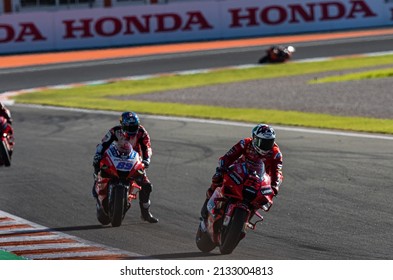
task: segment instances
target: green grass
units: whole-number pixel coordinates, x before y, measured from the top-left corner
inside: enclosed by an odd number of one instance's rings
[[[323,83],[340,82],[353,81],[358,80],[373,79],[388,78],[392,78],[393,76],[393,68],[388,68],[390,69],[375,70],[349,74],[337,76],[331,76],[314,80],[312,80],[308,83],[313,84]]]
[[[261,109],[230,108],[204,105],[193,105],[174,103],[131,100],[126,98],[121,100],[117,97],[144,94],[172,90],[234,82],[239,82],[251,80],[300,75],[339,70],[355,69],[367,67],[384,66],[393,64],[393,55],[376,57],[337,59],[331,61],[299,63],[289,63],[244,69],[218,70],[208,73],[185,75],[162,76],[144,80],[122,81],[100,85],[93,85],[67,89],[53,89],[21,95],[15,97],[16,102],[57,106],[119,111],[133,110],[139,113],[193,117],[250,122],[266,122],[272,124],[334,129],[393,134],[393,119],[379,119],[371,118],[338,116],[322,114],[292,111],[267,110]],[[375,70],[381,74],[374,76],[390,75],[386,70]],[[363,78],[373,76],[374,71],[367,71]],[[350,79],[363,74],[353,74]],[[333,77],[332,81],[337,81],[338,77]]]
[[[8,252],[0,250],[0,260],[24,260],[24,258]]]

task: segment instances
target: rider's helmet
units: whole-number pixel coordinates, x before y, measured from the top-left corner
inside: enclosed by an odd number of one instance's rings
[[[132,136],[136,134],[138,130],[140,123],[140,122],[139,118],[137,114],[133,112],[125,112],[121,115],[120,122],[123,133],[127,134],[128,136]]]
[[[257,126],[252,129],[252,144],[254,148],[258,153],[262,155],[266,155],[273,147],[275,140],[276,136],[275,132],[273,128],[266,124],[258,124]]]
[[[286,51],[290,54],[294,53],[295,52],[295,48],[292,46],[287,46],[286,49]]]

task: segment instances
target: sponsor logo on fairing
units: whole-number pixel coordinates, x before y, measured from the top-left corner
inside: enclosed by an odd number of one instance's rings
[[[271,194],[273,192],[271,188],[263,188],[260,190],[263,195]]]
[[[232,173],[230,173],[229,176],[236,184],[240,185],[242,181],[241,176],[234,172]]]

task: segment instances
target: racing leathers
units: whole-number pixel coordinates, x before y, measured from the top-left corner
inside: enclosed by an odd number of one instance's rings
[[[229,167],[231,165],[235,163],[247,162],[251,164],[259,163],[261,160],[264,162],[266,171],[271,177],[271,186],[275,195],[277,195],[281,184],[283,180],[282,167],[282,154],[278,145],[274,143],[272,148],[263,155],[257,152],[252,143],[253,138],[249,137],[241,140],[237,143],[223,156],[219,160],[219,165],[216,169],[216,172],[213,176],[211,185],[206,192],[206,199],[201,210],[201,217],[206,220],[207,216],[207,203],[216,188],[222,186],[223,180],[223,174]]]
[[[3,103],[0,102],[0,116],[4,117],[7,121],[7,123],[11,125],[12,123],[11,113],[9,109],[5,107]]]
[[[10,149],[9,153],[10,157],[12,156],[14,144],[14,131],[11,125],[12,123],[11,113],[9,109],[4,106],[3,103],[0,102],[0,122],[1,130],[9,135],[9,139]]]
[[[254,148],[252,144],[252,137],[241,140],[237,143],[223,156],[219,160],[219,165],[212,179],[212,183],[206,194],[208,200],[216,188],[221,186],[223,181],[222,172],[226,170],[228,167],[234,163],[250,161],[248,162],[257,162],[261,160],[264,162],[267,174],[269,174],[271,178],[271,186],[276,196],[278,192],[283,179],[282,168],[282,154],[278,145],[274,142],[273,148],[269,150],[266,154],[262,155],[257,152]]]
[[[138,129],[134,135],[129,135],[123,132],[121,124],[110,129],[97,146],[96,149],[96,153],[93,160],[94,173],[97,174],[99,170],[99,165],[103,154],[113,141],[118,141],[120,146],[122,146],[122,142],[129,142],[135,151],[139,153],[146,168],[148,168],[150,164],[150,160],[152,155],[152,151],[150,137],[146,129],[141,125],[139,125]],[[142,176],[137,179],[136,183],[142,187],[139,193],[139,202],[141,210],[142,218],[151,223],[155,223],[159,220],[153,217],[149,210],[150,204],[150,194],[152,191],[152,185],[145,172]],[[93,194],[96,198],[95,190],[93,186]]]

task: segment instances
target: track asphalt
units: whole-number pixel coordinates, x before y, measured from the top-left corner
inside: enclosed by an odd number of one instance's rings
[[[47,53],[27,54],[9,55],[0,57],[0,68],[11,68],[50,64],[64,63],[82,61],[89,61],[105,59],[112,59],[126,57],[144,56],[162,54],[210,50],[219,49],[247,47],[278,44],[288,44],[300,42],[343,39],[370,36],[380,36],[393,34],[393,28],[378,29],[343,32],[294,35],[289,36],[271,37],[218,41],[203,42],[191,43],[184,43],[161,45],[120,48],[96,50],[87,50]],[[9,260],[20,258],[7,252],[0,251],[0,260],[8,259]]]
[[[76,51],[44,53],[10,55],[0,57],[0,69],[5,68],[25,67],[27,66],[51,64],[75,62],[80,61],[89,61],[107,59],[165,54],[199,51],[220,49],[248,47],[281,44],[291,44],[301,42],[331,40],[354,38],[360,37],[389,35],[393,34],[393,28],[378,28],[380,29],[359,30],[353,31],[291,35],[286,36],[268,37],[215,41],[188,43],[183,43],[160,45],[139,46],[133,47],[106,49],[80,50]]]

